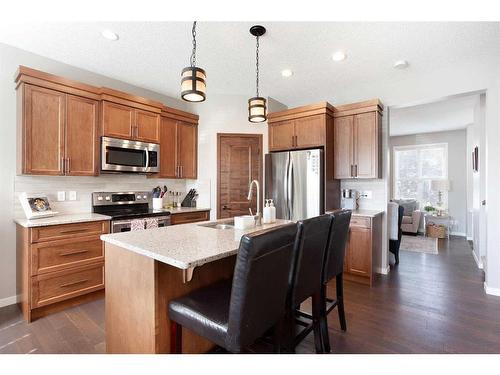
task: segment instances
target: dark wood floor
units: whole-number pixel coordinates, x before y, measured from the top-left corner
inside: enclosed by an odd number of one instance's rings
[[[463,238],[453,238],[449,241],[441,239],[439,254],[435,255],[407,252],[402,252],[399,266],[392,267],[389,276],[378,275],[373,288],[346,282],[345,293],[348,330],[344,333],[340,331],[336,311],[332,312],[329,317],[330,336],[332,351],[336,353],[500,353],[500,297],[486,295],[483,288],[483,273],[476,267],[468,244]],[[23,321],[16,305],[0,309],[0,353],[101,353],[105,352],[104,331],[104,304],[102,299],[40,319],[28,325]],[[297,349],[297,353],[310,353],[315,351],[311,334]]]

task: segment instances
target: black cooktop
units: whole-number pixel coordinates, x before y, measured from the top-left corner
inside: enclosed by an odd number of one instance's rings
[[[131,218],[146,217],[166,216],[170,215],[170,211],[158,211],[150,209],[147,204],[136,204],[132,205],[120,205],[98,206],[93,206],[93,212],[105,215],[111,216],[113,220],[121,219],[120,220]]]

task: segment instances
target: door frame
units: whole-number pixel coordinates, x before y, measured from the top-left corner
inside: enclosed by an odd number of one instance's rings
[[[220,220],[220,214],[219,210],[220,204],[220,167],[221,138],[258,138],[261,156],[259,160],[260,162],[260,170],[259,174],[258,179],[260,186],[261,210],[263,210],[262,202],[264,201],[263,192],[264,181],[263,180],[263,167],[264,169],[263,160],[264,156],[263,151],[263,134],[255,133],[217,133],[217,168],[216,205],[216,218]]]

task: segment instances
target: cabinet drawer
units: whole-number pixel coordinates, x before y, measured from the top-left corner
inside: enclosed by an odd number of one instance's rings
[[[371,228],[371,219],[367,217],[351,217],[350,225],[352,226],[368,228]]]
[[[104,261],[104,254],[103,243],[98,236],[91,236],[74,239],[70,239],[47,242],[43,242],[32,245],[31,252],[31,274],[36,275],[61,270],[70,267],[80,266],[98,261]]]
[[[75,269],[36,276],[32,278],[32,283],[31,306],[33,308],[47,305],[98,290],[104,288],[104,267],[103,262],[95,265],[91,265]]]
[[[109,232],[109,221],[101,221],[95,222],[89,222],[69,224],[48,226],[46,227],[32,228],[31,237],[31,242],[34,243],[38,242],[56,240],[68,238],[73,238],[79,236],[95,235]]]
[[[173,214],[171,217],[171,223],[172,225],[196,222],[209,220],[209,211],[200,211],[198,212],[192,212]]]

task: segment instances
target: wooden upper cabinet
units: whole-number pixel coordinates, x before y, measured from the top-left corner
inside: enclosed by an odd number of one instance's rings
[[[346,116],[335,119],[334,128],[334,178],[341,179],[352,178],[354,163],[353,140],[353,116]]]
[[[307,148],[323,146],[325,143],[326,122],[325,115],[316,115],[307,117],[299,118],[295,120],[295,148]]]
[[[135,120],[135,109],[130,107],[106,101],[103,101],[102,105],[103,131],[103,136],[128,139],[132,139],[134,136],[133,132]]]
[[[177,121],[173,119],[162,117],[160,127],[160,171],[157,177],[168,178],[177,178],[178,169],[177,158]]]
[[[146,142],[159,143],[160,139],[160,116],[158,113],[154,113],[147,111],[139,110],[135,110],[135,139]]]
[[[23,173],[29,174],[60,175],[64,175],[64,136],[66,104],[65,94],[61,92],[53,90],[30,85],[25,85],[24,90],[23,110],[22,153]]]
[[[180,121],[177,124],[177,154],[180,178],[193,179],[197,179],[197,125]]]
[[[67,94],[66,107],[66,133],[65,152],[66,166],[65,175],[72,175],[87,176],[97,175],[98,171],[98,150],[99,146],[97,133],[98,129],[98,116],[99,104],[97,100],[89,99]]]
[[[293,148],[295,143],[295,120],[290,120],[288,121],[281,121],[273,123],[268,123],[269,141],[269,150],[272,151],[284,150],[288,150]]]
[[[379,177],[379,148],[380,132],[377,112],[367,112],[369,113],[358,114],[354,116],[354,152],[355,178],[375,178]]]

